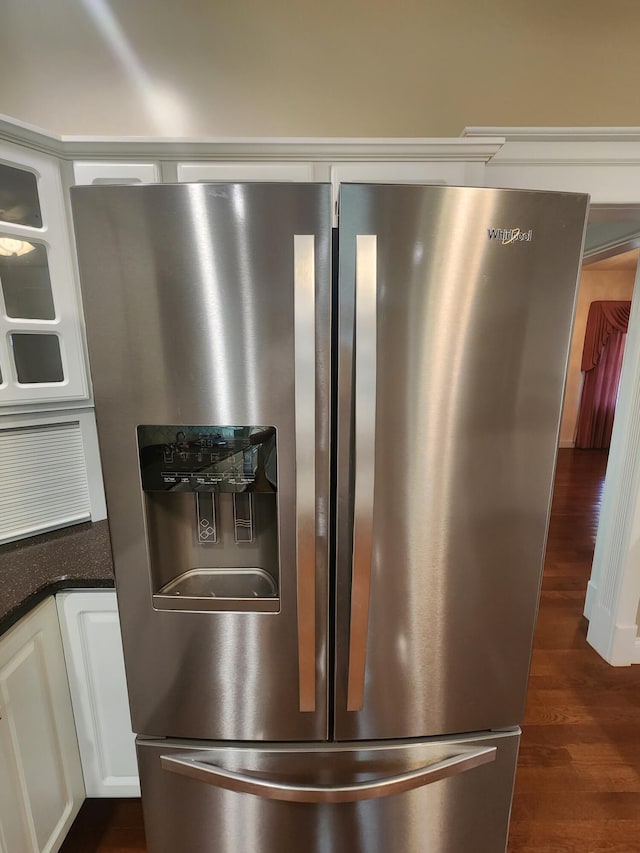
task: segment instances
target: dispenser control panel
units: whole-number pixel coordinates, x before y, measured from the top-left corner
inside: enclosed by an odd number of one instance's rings
[[[145,491],[237,492],[276,492],[277,486],[276,427],[254,425],[226,426],[140,425],[137,431],[142,486]]]

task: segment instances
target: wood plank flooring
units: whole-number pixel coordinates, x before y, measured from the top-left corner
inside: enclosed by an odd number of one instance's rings
[[[587,621],[581,616],[593,551],[606,458],[606,452],[560,450],[544,574],[513,807],[509,853],[596,853],[629,853],[640,850],[640,667],[614,668],[606,664],[586,642]]]
[[[640,852],[640,668],[610,668],[586,643],[586,623],[581,614],[589,575],[606,461],[605,452],[560,450],[548,546],[513,809],[509,853],[629,853]],[[140,853],[145,850],[140,803],[134,800],[90,800],[85,803],[60,853]]]

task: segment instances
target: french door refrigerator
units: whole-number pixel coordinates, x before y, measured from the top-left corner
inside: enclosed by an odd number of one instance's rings
[[[194,184],[74,188],[73,205],[133,725],[137,742],[148,848],[151,853],[500,853],[505,847],[547,524],[587,197],[575,194],[413,185],[342,185],[338,234],[332,233],[330,186],[319,184]]]

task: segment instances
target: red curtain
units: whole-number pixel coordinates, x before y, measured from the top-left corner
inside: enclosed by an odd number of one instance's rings
[[[596,301],[591,303],[587,323],[581,368],[585,375],[580,405],[575,446],[579,448],[609,448],[630,310],[631,301]]]

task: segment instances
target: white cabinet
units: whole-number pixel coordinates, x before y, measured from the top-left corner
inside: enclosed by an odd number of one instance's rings
[[[312,162],[240,161],[221,161],[216,162],[208,161],[189,163],[177,163],[177,170],[178,181],[183,182],[211,181],[215,182],[232,181],[314,182],[314,167]]]
[[[84,161],[75,161],[73,165],[74,180],[76,185],[106,184],[153,183],[161,181],[159,166],[156,162]]]
[[[81,319],[70,236],[59,164],[54,157],[0,141],[0,405],[17,409],[42,404],[50,405],[89,399],[89,390],[81,328]]]
[[[87,796],[92,797],[120,797],[140,795],[134,740],[130,719],[117,605],[115,592],[107,590],[61,592],[56,597],[62,634]]]
[[[331,176],[333,203],[333,210],[337,213],[340,183],[379,183],[402,184],[407,183],[449,186],[481,186],[483,182],[484,163],[460,160],[440,160],[415,161],[407,160],[348,162],[334,164],[331,168]]]
[[[56,610],[53,598],[48,598],[0,639],[0,852],[5,853],[53,853],[58,850],[84,799],[84,787]]]
[[[342,183],[358,182],[375,183],[407,183],[449,185],[478,185],[482,179],[484,164],[465,160],[445,161],[431,160],[423,161],[395,160],[397,161],[371,161],[338,163],[333,165],[331,169],[332,183],[335,187]]]

